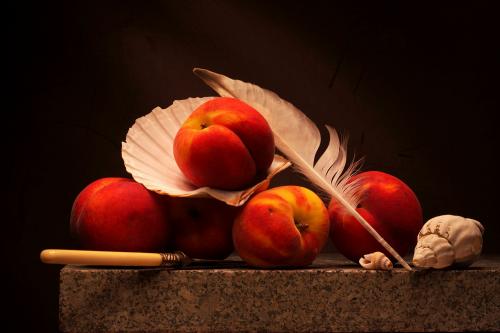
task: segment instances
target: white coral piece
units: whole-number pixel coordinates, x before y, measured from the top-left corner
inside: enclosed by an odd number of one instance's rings
[[[438,269],[448,267],[452,265],[464,266],[468,266],[478,258],[482,250],[483,236],[484,228],[481,223],[473,219],[452,215],[441,215],[428,220],[424,225],[418,235],[413,259],[413,263],[416,267],[427,268],[434,268]]]
[[[363,268],[371,270],[391,270],[393,267],[393,265],[389,258],[382,252],[372,252],[374,253],[367,254],[358,260],[360,264]]]

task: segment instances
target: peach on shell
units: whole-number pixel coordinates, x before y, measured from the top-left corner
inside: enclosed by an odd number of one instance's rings
[[[275,148],[273,135],[272,131],[264,117],[256,110],[238,99],[223,97],[218,97],[205,102],[194,111],[183,124],[179,130],[174,140],[174,157],[182,173],[195,185],[201,187],[207,186],[227,190],[237,190],[245,188],[253,183],[266,172],[273,160]]]

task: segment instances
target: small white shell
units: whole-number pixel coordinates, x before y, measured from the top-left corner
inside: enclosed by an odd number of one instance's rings
[[[438,269],[448,267],[452,265],[467,266],[477,259],[481,253],[483,240],[482,236],[484,229],[480,222],[471,219],[453,215],[442,215],[433,218],[426,222],[419,233],[417,238],[417,242],[414,253],[413,262],[416,267],[427,268],[434,268]]]
[[[122,142],[122,156],[126,169],[136,181],[142,184],[147,188],[160,194],[183,197],[212,197],[234,206],[242,205],[249,197],[267,183],[276,174],[290,166],[290,162],[276,154],[265,179],[251,187],[240,191],[225,191],[207,187],[199,188],[190,183],[182,173],[178,167],[173,154],[173,141],[179,129],[187,117],[199,106],[214,97],[205,97],[203,98],[190,98],[178,101],[174,101],[172,105],[166,109],[158,107],[148,114],[136,120],[134,124],[128,131],[125,142]]]
[[[374,253],[367,254],[358,260],[360,264],[363,268],[371,270],[391,270],[393,267],[393,265],[389,258],[382,252],[372,252]]]

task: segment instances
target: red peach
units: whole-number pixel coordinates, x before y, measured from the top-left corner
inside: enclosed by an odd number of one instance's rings
[[[160,195],[149,191],[142,185],[131,180],[123,178],[104,178],[96,181],[87,186],[77,197],[73,205],[70,220],[72,233],[84,248],[94,250],[123,251],[154,252],[164,250],[168,244],[171,229],[167,216],[166,203]]]
[[[406,255],[410,249],[414,247],[417,235],[423,224],[422,210],[419,202],[413,191],[401,180],[391,175],[376,171],[370,171],[361,173],[352,177],[352,181],[360,179],[361,183],[360,187],[361,199],[356,209],[377,232],[402,256]],[[363,255],[377,251],[384,252],[387,256],[392,257],[364,228],[349,212],[333,198],[328,207],[331,224],[330,233],[331,238],[338,251],[350,260],[357,262]]]
[[[79,217],[83,208],[89,197],[104,187],[112,183],[116,182],[131,181],[130,179],[117,177],[110,177],[106,178],[102,178],[93,182],[84,188],[78,195],[74,201],[72,207],[70,219],[70,232],[73,237],[77,238],[77,233],[79,221]]]
[[[207,198],[174,198],[170,198],[169,211],[169,218],[174,228],[173,245],[175,249],[182,251],[192,258],[211,259],[224,259],[230,255],[234,249],[232,239],[232,227],[235,217],[242,207],[233,207],[215,199]]]
[[[250,185],[266,172],[273,160],[275,148],[273,134],[267,122],[258,111],[241,101],[233,98],[220,97],[209,100],[194,110],[181,127],[174,140],[174,156],[178,166],[185,176],[195,185],[201,187],[206,186],[228,190],[238,190]]]

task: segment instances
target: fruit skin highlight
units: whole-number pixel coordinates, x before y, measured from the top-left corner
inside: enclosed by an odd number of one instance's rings
[[[328,240],[329,230],[328,212],[323,202],[315,193],[306,188],[298,186],[281,186],[264,191],[256,195],[246,204],[233,225],[233,240],[236,250],[241,258],[250,265],[259,267],[304,266],[311,264],[320,252]]]
[[[227,190],[240,190],[256,182],[256,179],[264,175],[273,161],[275,149],[273,133],[267,122],[258,111],[238,99],[223,97],[219,97],[206,102],[194,110],[181,127],[174,140],[174,156],[178,166],[185,176],[195,185],[199,187],[205,186]]]
[[[167,205],[164,197],[148,190],[142,185],[132,180],[124,178],[111,178],[96,180],[83,189],[73,203],[70,219],[70,230],[72,235],[80,244],[83,248],[91,250],[147,252],[157,252],[164,251],[169,245],[172,229],[168,219]]]
[[[351,180],[362,179],[360,188],[361,200],[356,209],[361,216],[402,256],[406,255],[415,245],[418,233],[423,225],[422,210],[418,199],[412,190],[401,180],[389,174],[376,171],[368,171],[353,176]],[[339,252],[352,261],[357,263],[360,258],[366,254],[379,251],[391,258],[392,257],[347,210],[334,199],[332,199],[328,208],[331,223],[330,236],[335,246]]]

